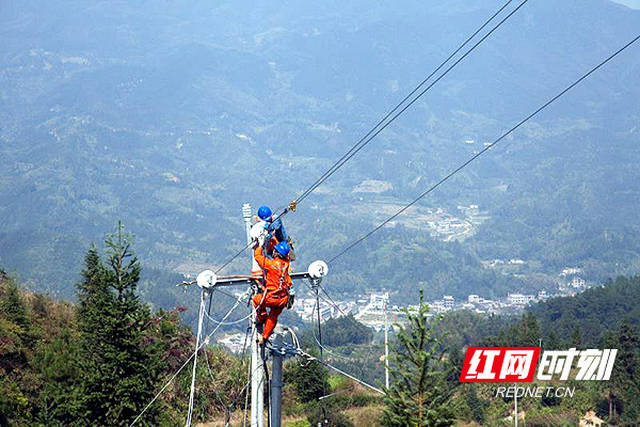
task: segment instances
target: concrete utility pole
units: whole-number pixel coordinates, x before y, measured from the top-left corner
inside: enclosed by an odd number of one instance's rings
[[[251,358],[251,427],[264,427],[264,395],[263,391],[264,387],[264,369],[262,359],[259,353],[259,347],[257,343],[256,316],[255,310],[252,308]],[[250,204],[244,204],[242,208],[242,212],[245,225],[247,244],[251,244],[251,226],[252,210]],[[252,251],[250,254],[251,268],[253,272],[255,262]]]
[[[518,418],[517,399],[517,389],[516,387],[516,392],[514,395],[514,426],[517,427],[518,427]]]
[[[273,361],[273,371],[271,385],[272,404],[269,409],[271,416],[271,426],[281,426],[282,380],[282,358],[300,355],[300,349],[284,342],[283,337],[277,333],[271,336],[271,343],[267,346]],[[251,427],[264,427],[264,402],[263,398],[264,376],[263,360],[258,353],[258,346],[254,339],[252,343],[252,374],[251,378],[252,390]],[[203,289],[200,323],[204,313],[204,300],[205,290],[211,290],[217,287],[242,286],[254,285],[255,281],[254,276],[248,274],[244,275],[218,276],[212,270],[204,270],[197,277],[197,285]],[[328,265],[323,261],[318,260],[310,264],[306,272],[289,273],[292,281],[303,280],[308,280],[317,285],[328,272]],[[244,205],[243,212],[246,222],[250,223],[250,206]],[[337,370],[343,374],[368,387],[372,387],[345,373]],[[255,337],[256,333],[255,328],[252,336]]]
[[[388,315],[387,311],[388,305],[388,293],[385,294],[384,317],[384,337],[385,353],[384,357],[385,367],[385,386],[388,390],[389,386],[389,364],[388,359],[389,355],[388,346]]]
[[[283,382],[282,377],[283,355],[275,351],[271,352],[272,359],[270,393],[271,398],[270,417],[271,425],[268,427],[281,427],[282,409],[282,392]],[[277,333],[272,336],[272,341],[275,346],[281,346],[283,341],[282,334]]]
[[[187,419],[185,426],[190,427],[192,422],[192,410],[194,402],[197,359],[200,346],[201,338],[202,334],[203,320],[205,311],[206,301],[206,297],[208,294],[207,290],[203,289],[201,291],[201,300],[199,310],[198,323],[194,356],[192,375],[190,395],[189,404],[189,411]]]
[[[315,280],[311,280],[312,289],[315,291],[316,297],[317,316],[318,322],[318,336],[320,355],[320,359],[323,360],[322,334],[321,325],[321,319],[322,321],[321,314],[320,306],[319,291],[319,282]]]

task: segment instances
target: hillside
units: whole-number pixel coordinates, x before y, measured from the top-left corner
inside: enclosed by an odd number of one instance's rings
[[[80,425],[98,422],[99,409],[87,414],[78,409],[95,397],[96,389],[101,393],[114,387],[116,393],[102,396],[110,421],[130,421],[191,353],[194,343],[193,333],[180,320],[178,311],[150,311],[144,304],[139,306],[140,322],[130,322],[128,328],[116,327],[115,341],[111,333],[94,340],[114,323],[132,321],[113,316],[111,305],[105,300],[91,308],[91,293],[103,291],[89,280],[92,262],[89,252],[79,291],[80,304],[54,302],[50,297],[19,290],[14,280],[3,273],[0,279],[0,380],[5,385],[0,392],[0,421],[4,425]],[[444,340],[438,349],[447,365],[443,367],[451,393],[449,406],[455,421],[469,423],[496,423],[511,415],[512,399],[493,399],[493,384],[459,384],[458,379],[465,347],[469,345],[535,346],[542,337],[544,349],[585,348],[617,348],[619,352],[611,382],[571,381],[569,385],[576,388],[576,398],[524,398],[518,403],[527,423],[575,423],[589,412],[611,422],[633,423],[640,420],[638,401],[640,390],[637,377],[640,355],[639,312],[632,304],[640,288],[640,278],[622,278],[574,297],[560,298],[536,305],[520,319],[482,317],[466,312],[451,313],[439,322],[434,332]],[[331,375],[319,365],[294,359],[285,364],[285,421],[297,426],[313,425],[322,412],[332,425],[379,425],[387,401],[340,376]],[[219,425],[227,419],[241,423],[247,358],[230,354],[219,348],[212,347],[203,352],[197,373],[196,420]],[[325,361],[374,384],[383,379],[382,347],[371,331],[351,318],[341,318],[324,323]],[[145,417],[146,421],[159,425],[181,425],[186,412],[191,373],[185,369]],[[93,383],[95,376],[111,375],[111,369],[86,370],[89,359],[100,357],[100,367],[112,364],[110,347],[118,342],[117,365],[122,372],[113,377],[113,384]],[[309,330],[299,334],[306,351],[316,351],[315,331]],[[142,349],[157,358],[155,368],[134,364]],[[140,330],[142,339],[135,345],[122,341],[131,329]],[[138,369],[152,369],[153,376],[142,383],[135,383]],[[400,342],[394,333],[391,337],[392,353],[399,350]],[[134,387],[135,392],[125,405],[117,395],[130,393]],[[332,397],[322,403],[317,399],[328,394]],[[93,318],[102,321],[87,323],[87,315]],[[97,353],[90,350],[96,345],[102,350]]]
[[[574,425],[590,412],[611,425],[636,425],[640,420],[640,385],[638,381],[640,356],[640,314],[636,304],[640,290],[640,277],[630,277],[622,277],[573,297],[556,298],[535,305],[519,318],[483,317],[470,312],[457,312],[446,315],[438,325],[438,329],[443,335],[451,357],[457,369],[455,379],[459,378],[465,347],[470,346],[538,346],[541,342],[543,350],[565,350],[573,347],[580,350],[613,348],[618,350],[611,380],[599,382],[569,380],[555,383],[534,380],[533,385],[575,387],[575,397],[551,398],[528,398],[518,399],[519,410],[525,414],[526,425]],[[495,399],[495,384],[481,384],[469,383],[460,385],[458,392],[464,401],[457,409],[459,418],[464,414],[482,425],[498,422],[504,417],[512,415],[513,399]]]
[[[601,346],[609,333],[619,327],[624,320],[631,322],[633,325],[640,326],[640,308],[637,303],[640,299],[640,276],[630,278],[620,277],[601,286],[590,289],[573,297],[555,298],[544,303],[537,304],[528,310],[538,318],[544,331],[553,332],[556,337],[571,337],[577,334],[583,346],[588,347],[594,347]]]
[[[84,251],[121,219],[136,236],[142,259],[159,270],[195,274],[206,266],[218,265],[245,244],[239,207],[243,203],[283,205],[317,177],[501,3],[457,0],[446,4],[405,0],[393,4],[337,1],[315,5],[281,2],[147,2],[5,2],[0,9],[0,156],[5,166],[0,172],[0,263],[27,281],[31,289],[70,299]],[[444,242],[431,236],[425,225],[405,216],[334,265],[327,285],[340,295],[388,287],[398,300],[414,300],[418,281],[424,281],[429,297],[475,293],[489,297],[524,287],[542,288],[566,265],[581,265],[592,282],[640,270],[640,229],[635,221],[640,195],[638,124],[640,116],[640,57],[636,49],[612,63],[485,158],[420,204],[419,209],[440,208],[459,217],[458,205],[477,204],[490,217],[462,242]],[[640,22],[640,12],[605,0],[531,1],[421,101],[317,191],[286,221],[300,249],[299,270],[314,258],[328,258],[472,154],[485,141],[491,141],[587,69],[634,36]],[[523,257],[533,268],[527,277],[505,276],[482,268],[482,259]],[[370,179],[382,182],[382,192],[359,192]],[[231,265],[229,272],[246,269],[244,258]]]
[[[86,296],[80,304],[61,303],[41,294],[21,291],[13,279],[0,270],[0,384],[0,424],[5,426],[42,425],[129,425],[153,396],[191,355],[195,344],[194,335],[180,319],[178,310],[147,313],[143,324],[130,323],[128,329],[141,329],[144,338],[136,345],[124,342],[124,328],[116,328],[115,336],[103,333],[115,319],[110,319],[109,304],[104,303],[97,307],[99,317],[106,324],[92,324],[86,329]],[[285,365],[286,418],[303,422],[316,416],[316,399],[327,392],[340,395],[330,403],[332,421],[364,423],[371,418],[370,410],[380,413],[380,398],[369,391],[340,377],[332,376],[318,364],[293,360]],[[241,424],[244,401],[247,355],[233,355],[213,345],[200,353],[200,358],[207,360],[198,364],[195,421],[223,423],[226,416]],[[167,387],[166,391],[141,420],[144,425],[174,426],[183,424],[191,379],[191,369],[184,369]],[[155,367],[138,365],[142,352],[158,352]],[[119,343],[115,364],[110,351],[114,341]],[[141,381],[135,374],[141,369],[151,376]],[[97,357],[101,363],[86,370],[88,361]],[[95,377],[111,376],[111,381],[94,382]],[[87,336],[94,338],[103,334],[100,339],[87,342]],[[90,401],[89,410],[84,406]],[[100,412],[108,414],[100,418]]]

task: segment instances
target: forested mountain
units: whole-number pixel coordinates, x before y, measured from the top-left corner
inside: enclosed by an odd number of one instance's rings
[[[282,206],[314,180],[502,3],[497,1],[403,2],[230,2],[183,1],[169,2],[4,1],[0,6],[0,154],[0,264],[28,281],[30,288],[71,299],[84,252],[120,219],[136,236],[141,259],[159,270],[153,287],[172,287],[175,272],[196,273],[206,266],[218,265],[245,244],[239,207],[244,202]],[[418,211],[437,207],[460,217],[457,205],[477,204],[490,217],[462,242],[443,242],[431,236],[425,225],[405,215],[338,261],[326,283],[337,295],[384,288],[394,290],[396,300],[414,300],[421,280],[429,297],[477,293],[490,298],[518,288],[543,289],[564,265],[581,265],[592,282],[640,269],[640,229],[637,224],[640,97],[640,56],[633,47],[464,172],[419,204]],[[635,35],[640,23],[640,12],[605,0],[530,1],[420,101],[285,219],[297,243],[299,271],[315,258],[329,258],[504,131]],[[522,278],[484,269],[479,261],[494,258],[525,258],[531,270]],[[172,307],[166,289],[145,295],[154,303]],[[227,269],[236,272],[247,268],[243,256]],[[366,180],[382,181],[367,191]]]
[[[3,272],[0,276],[0,416],[3,425],[75,425],[98,424],[128,425],[157,391],[189,357],[194,345],[193,333],[181,322],[178,311],[153,311],[137,297],[139,263],[119,264],[112,259],[126,247],[114,239],[105,254],[95,248],[87,252],[81,281],[77,284],[78,304],[54,302],[50,297],[19,290],[15,281]],[[640,316],[633,304],[640,289],[640,278],[622,278],[574,297],[557,298],[537,305],[520,318],[482,317],[469,312],[455,312],[423,326],[428,331],[432,354],[444,364],[427,375],[444,390],[438,397],[450,420],[488,424],[500,422],[511,414],[513,399],[496,399],[490,384],[457,383],[466,345],[537,346],[541,338],[544,349],[587,348],[617,348],[618,354],[611,382],[570,381],[562,384],[577,388],[575,398],[523,398],[518,404],[528,424],[574,424],[590,411],[611,423],[632,425],[640,421],[638,369],[640,365]],[[380,425],[381,399],[340,376],[330,376],[320,365],[293,359],[285,367],[285,415],[303,425],[312,425],[325,410],[331,425]],[[247,357],[234,356],[219,348],[211,348],[200,354],[205,361],[198,365],[195,420],[204,421],[232,419],[241,424]],[[383,348],[367,328],[351,318],[340,318],[324,323],[324,360],[373,384],[380,384],[383,377]],[[185,369],[145,415],[144,421],[156,425],[176,425],[182,422],[186,413],[191,373]],[[312,330],[300,334],[306,351],[318,351]],[[395,334],[391,334],[391,348],[398,361],[408,361]],[[328,393],[336,396],[321,403],[318,398]],[[413,316],[412,321],[424,321],[423,313]],[[394,407],[392,402],[384,400],[386,410]]]
[[[640,327],[640,308],[637,303],[640,299],[640,276],[630,278],[620,277],[601,286],[586,291],[574,297],[560,297],[534,306],[528,311],[538,318],[544,331],[553,332],[556,337],[574,337],[582,346],[597,346],[603,343],[609,332],[619,327],[623,320],[627,320]]]

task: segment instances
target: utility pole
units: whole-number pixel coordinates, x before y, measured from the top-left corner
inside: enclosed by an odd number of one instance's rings
[[[517,427],[518,427],[518,418],[517,399],[517,390],[518,392],[517,386],[514,395],[514,426]]]
[[[276,351],[271,351],[272,360],[270,392],[271,401],[270,404],[270,417],[271,425],[268,427],[281,427],[282,407],[282,392],[283,382],[282,378],[283,354]],[[275,347],[280,347],[283,342],[283,336],[279,333],[273,334],[272,342]]]
[[[322,334],[321,327],[321,312],[320,308],[319,289],[319,283],[315,280],[311,280],[312,288],[315,291],[316,297],[317,316],[318,322],[318,336],[320,355],[320,359],[323,360]]]
[[[319,282],[316,280],[310,280],[311,286],[315,293],[316,299],[317,316],[318,340],[320,355],[320,360],[323,361],[322,331],[321,333],[321,312],[320,308],[319,287]],[[323,415],[324,409],[322,404],[318,409],[318,419],[317,426],[322,426],[323,422]]]
[[[196,373],[197,363],[197,358],[200,347],[200,343],[202,334],[203,320],[205,311],[207,291],[204,287],[201,291],[201,298],[199,311],[197,332],[194,356],[192,375],[190,395],[189,404],[189,411],[187,419],[185,426],[190,427],[192,420],[192,410],[194,402],[195,388]]]
[[[264,375],[263,362],[259,352],[259,347],[257,343],[256,314],[255,309],[252,309],[251,360],[251,427],[264,427],[264,391]],[[251,226],[252,210],[250,204],[243,204],[242,211],[246,232],[247,244],[251,245]],[[251,267],[251,272],[255,271],[256,263],[252,253],[250,253]]]
[[[269,410],[271,415],[271,426],[279,427],[281,423],[282,385],[282,364],[283,358],[300,355],[300,349],[294,345],[285,343],[281,334],[275,333],[265,347],[273,359],[273,372],[270,386],[271,390],[272,400]],[[251,380],[252,390],[251,427],[264,427],[264,402],[263,398],[264,376],[263,360],[258,353],[258,346],[254,339],[252,343],[252,365]],[[205,290],[211,290],[217,287],[241,286],[253,285],[255,281],[254,275],[243,275],[217,276],[212,270],[204,270],[197,276],[197,285],[204,290],[201,297],[200,324],[204,313],[204,302]],[[306,272],[289,273],[292,280],[309,280],[317,286],[328,273],[328,265],[323,261],[318,260],[311,263]],[[250,223],[251,209],[249,205],[243,205],[243,215],[247,224]],[[254,325],[252,337],[255,337],[256,333]]]
[[[389,355],[388,346],[388,315],[387,311],[388,303],[388,291],[385,295],[384,316],[384,337],[385,353],[384,357],[385,367],[385,385],[386,389],[389,389],[389,364],[388,359]]]

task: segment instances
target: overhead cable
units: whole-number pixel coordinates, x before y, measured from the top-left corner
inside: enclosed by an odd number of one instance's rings
[[[300,350],[301,355],[308,360],[317,362],[326,367],[335,371],[372,390],[383,395],[387,395],[384,391],[350,374],[349,374],[342,370],[322,360]]]
[[[385,128],[419,99],[460,62],[475,49],[529,0],[524,0],[475,44],[460,58],[441,75],[397,113],[398,109],[417,92],[439,71],[474,38],[514,0],[508,0],[489,18],[477,29],[423,80],[390,111],[319,178],[275,217],[276,221],[294,209],[299,203],[305,199],[341,167],[363,148]],[[218,273],[232,262],[252,245],[249,243],[224,262],[215,272]]]
[[[497,24],[440,75],[436,80],[431,83],[401,109],[399,108],[425,85],[427,81],[437,73],[442,68],[479,33],[501,12],[513,1],[509,0],[470,36],[433,71],[421,82],[399,103],[389,112],[363,137],[353,146],[339,159],[318,179],[296,199],[296,203],[300,203],[303,200],[325,181],[372,140],[383,130],[419,99],[463,60],[497,29],[523,6],[529,0],[524,0],[513,10]],[[401,110],[396,113],[397,109]]]
[[[573,88],[637,41],[640,37],[640,34],[605,59],[548,101],[540,107],[523,119],[494,141],[448,174],[424,192],[373,229],[356,240],[339,253],[330,259],[329,263],[333,262],[347,252],[380,229],[400,215],[416,203],[448,180],[501,141],[521,126]]]
[[[195,356],[198,351],[204,346],[208,343],[208,339],[213,336],[222,324],[221,323],[216,326],[212,332],[207,335],[205,339],[191,355],[183,364],[172,376],[154,397],[145,407],[137,417],[133,421],[129,426],[130,427],[134,425],[151,406],[160,396],[179,374]],[[224,322],[231,313],[237,308],[241,301],[241,296],[236,301],[236,302],[224,316],[221,322]]]

